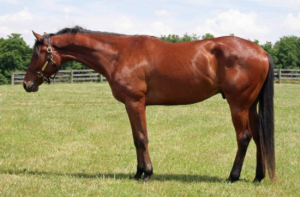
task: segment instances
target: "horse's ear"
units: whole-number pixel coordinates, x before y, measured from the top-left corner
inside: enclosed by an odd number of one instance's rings
[[[39,34],[33,31],[32,31],[34,35],[39,42],[43,42],[43,36],[42,36]]]

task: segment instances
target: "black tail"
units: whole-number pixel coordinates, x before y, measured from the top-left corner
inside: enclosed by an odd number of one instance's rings
[[[272,57],[268,53],[269,65],[269,71],[266,79],[260,93],[259,102],[259,128],[260,144],[262,151],[263,157],[266,161],[266,164],[269,176],[272,181],[275,177],[275,158],[274,135],[274,104],[273,100],[274,92],[274,74],[273,61]]]

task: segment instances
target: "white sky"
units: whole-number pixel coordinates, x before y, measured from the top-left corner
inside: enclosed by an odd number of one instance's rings
[[[206,33],[211,33],[215,36],[223,36],[233,33],[237,36],[248,39],[259,39],[261,44],[270,41],[273,43],[283,36],[293,35],[300,36],[300,0],[171,0],[87,0],[83,1],[75,0],[49,0],[45,1],[31,0],[0,0],[0,36],[5,38],[12,33],[20,33],[28,44],[32,45],[34,41],[31,29],[41,34],[44,32],[50,33],[54,33],[63,28],[78,25],[91,30],[104,31],[128,34],[145,34],[157,36],[172,34],[182,35],[185,33],[191,34],[196,33],[199,37]]]

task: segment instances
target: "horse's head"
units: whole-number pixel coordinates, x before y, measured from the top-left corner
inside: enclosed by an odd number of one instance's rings
[[[50,39],[50,35],[44,34],[44,36],[42,36],[34,32],[33,33],[37,40],[34,46],[34,48],[30,64],[25,76],[23,83],[24,89],[28,92],[34,92],[38,91],[38,87],[45,81],[45,82],[50,83],[50,79],[51,75],[56,74],[58,71],[60,67],[61,63],[61,56],[57,51],[54,46],[51,45]]]

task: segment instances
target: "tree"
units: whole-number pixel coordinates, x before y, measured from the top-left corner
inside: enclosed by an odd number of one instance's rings
[[[202,36],[202,40],[209,39],[215,38],[214,37],[212,34],[208,33],[206,33],[206,34]]]
[[[178,35],[172,34],[173,35],[170,34],[168,35],[163,35],[159,38],[162,40],[168,42],[175,43],[180,42],[180,37]]]
[[[273,47],[272,43],[268,41],[264,44],[263,45],[259,45],[267,52],[270,53],[272,51]]]
[[[271,42],[267,41],[265,44],[261,45],[260,45],[265,51],[271,55],[275,63],[277,62],[278,62],[277,54],[275,49],[274,48],[274,47]],[[275,64],[275,67],[277,68],[279,67]]]
[[[32,48],[31,48],[27,45],[23,39],[20,34],[10,34],[7,39],[0,39],[0,84],[5,84],[9,83],[10,79],[11,73],[17,71],[25,71],[27,68],[30,62],[32,52]]]
[[[181,37],[177,35],[174,34],[164,35],[161,36],[160,39],[167,42],[177,43],[182,42],[186,42],[199,40],[199,38],[196,34],[188,35],[187,33],[182,36],[184,37]]]
[[[71,69],[77,70],[82,69],[86,69],[88,68],[84,65],[80,63],[75,61],[70,61],[72,62],[68,62],[62,65],[61,70],[73,70]]]
[[[187,33],[185,34],[184,35],[181,40],[181,42],[184,42],[195,41],[199,40],[199,36],[197,36],[197,35],[193,33],[192,35],[188,35]]]
[[[259,44],[259,40],[257,39],[256,38],[253,42],[257,44],[258,46]]]
[[[300,68],[300,38],[295,36],[285,36],[281,38],[280,39],[280,40],[275,43],[274,47],[274,51],[276,54],[276,59],[275,63],[276,63],[278,68],[288,69],[289,68]]]

